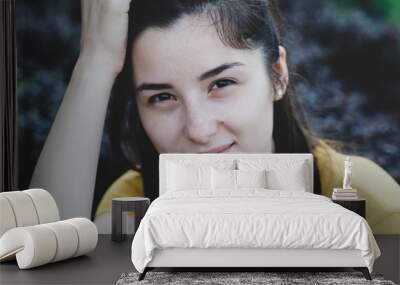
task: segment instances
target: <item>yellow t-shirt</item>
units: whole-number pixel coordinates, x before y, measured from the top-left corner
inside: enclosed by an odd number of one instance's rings
[[[352,187],[357,189],[360,197],[366,199],[366,217],[369,224],[375,234],[400,234],[400,185],[383,169],[375,163],[368,159],[357,156],[350,156],[352,161]],[[330,147],[324,142],[320,142],[314,150],[314,154],[320,175],[321,187],[321,191],[324,196],[331,197],[333,188],[342,186],[345,155],[341,154]],[[103,214],[111,212],[111,204],[112,198],[120,197],[135,196],[144,197],[142,177],[137,171],[129,170],[119,178],[111,185],[102,198],[98,206],[95,216],[96,218]]]

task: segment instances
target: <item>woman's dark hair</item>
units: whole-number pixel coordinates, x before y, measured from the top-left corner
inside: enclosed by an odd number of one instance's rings
[[[263,48],[265,61],[272,80],[276,84],[280,84],[273,67],[279,57],[279,45],[285,46],[284,40],[285,34],[283,22],[275,0],[136,0],[131,3],[129,15],[129,27],[127,45],[127,54],[124,67],[117,79],[113,89],[113,94],[110,102],[111,144],[121,150],[133,168],[141,172],[143,178],[145,195],[153,200],[158,196],[158,153],[144,130],[140,120],[135,98],[131,54],[133,43],[138,36],[150,27],[167,28],[183,17],[190,15],[207,15],[216,28],[221,40],[228,46],[240,49],[248,49]],[[311,149],[311,143],[302,113],[290,85],[284,98],[274,103],[274,121],[273,136],[276,153],[309,153]],[[314,167],[314,193],[320,193],[319,177],[317,167]]]

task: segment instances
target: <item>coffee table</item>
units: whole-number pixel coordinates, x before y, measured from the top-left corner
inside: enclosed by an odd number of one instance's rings
[[[122,241],[126,239],[126,234],[122,234],[122,213],[125,211],[135,211],[135,232],[136,232],[142,219],[144,216],[150,204],[150,199],[143,197],[121,197],[117,198],[112,198],[112,240],[117,242]]]

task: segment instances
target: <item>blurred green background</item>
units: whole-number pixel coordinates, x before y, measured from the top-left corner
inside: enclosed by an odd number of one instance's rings
[[[373,17],[381,18],[382,19],[400,27],[400,1],[396,0],[335,0],[338,7],[342,9],[342,12],[346,12],[346,10],[350,10],[356,8],[362,9],[366,12]]]

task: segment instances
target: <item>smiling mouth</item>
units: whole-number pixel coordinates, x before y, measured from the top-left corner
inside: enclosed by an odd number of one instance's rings
[[[199,152],[202,153],[222,153],[227,151],[236,143],[230,143],[232,144],[228,144],[217,147],[203,152]]]

